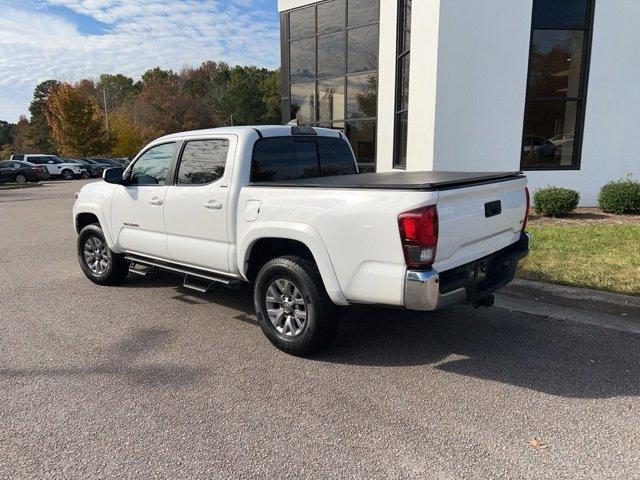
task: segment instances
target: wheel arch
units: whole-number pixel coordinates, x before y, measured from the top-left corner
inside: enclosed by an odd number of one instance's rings
[[[273,226],[251,230],[245,237],[242,248],[237,251],[241,276],[252,282],[263,264],[274,258],[287,255],[294,255],[311,260],[316,264],[327,293],[333,302],[338,305],[348,305],[340,286],[328,253],[317,232],[309,226],[303,225],[296,228]]]

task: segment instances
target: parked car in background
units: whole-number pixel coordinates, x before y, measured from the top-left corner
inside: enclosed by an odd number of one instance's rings
[[[11,160],[23,161],[31,164],[44,166],[52,177],[60,177],[66,180],[79,179],[83,177],[83,175],[87,174],[87,168],[83,165],[78,164],[78,163],[66,162],[54,155],[32,154],[26,154],[22,155],[12,155]]]
[[[122,163],[120,163],[112,159],[103,157],[92,157],[88,159],[104,165],[108,165],[111,167],[123,167]]]
[[[24,184],[30,182],[38,182],[41,180],[50,176],[46,168],[36,165],[31,165],[25,162],[15,161],[0,161],[0,183],[14,182],[20,184]]]
[[[277,348],[300,356],[322,347],[336,330],[339,316],[335,305],[364,304],[385,305],[429,312],[460,303],[491,307],[494,292],[513,280],[519,262],[530,250],[526,227],[528,208],[527,178],[520,172],[475,173],[457,172],[400,172],[360,174],[350,143],[340,131],[308,127],[264,126],[224,128],[180,133],[158,139],[143,149],[127,169],[115,168],[104,171],[104,182],[89,183],[77,194],[73,214],[77,238],[77,256],[85,276],[100,286],[122,282],[129,272],[145,276],[155,268],[184,274],[184,286],[204,293],[216,285],[235,286],[247,281],[253,284],[255,309],[262,331]]]
[[[100,177],[105,168],[110,168],[110,166],[102,165],[85,158],[71,158],[67,157],[64,160],[79,164],[85,166],[87,170],[87,174],[85,178],[88,177]]]

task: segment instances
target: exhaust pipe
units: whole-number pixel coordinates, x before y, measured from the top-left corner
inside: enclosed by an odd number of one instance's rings
[[[483,298],[478,301],[473,303],[473,308],[477,309],[481,307],[486,307],[488,308],[493,306],[495,302],[495,298],[493,294]]]

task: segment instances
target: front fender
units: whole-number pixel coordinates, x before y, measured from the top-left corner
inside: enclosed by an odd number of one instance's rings
[[[73,208],[73,212],[74,232],[79,233],[76,228],[78,215],[85,213],[89,213],[95,215],[98,219],[100,226],[103,231],[107,244],[111,250],[117,253],[120,253],[116,247],[116,243],[113,238],[110,224],[107,220],[107,216],[98,203],[85,200],[84,201],[79,198],[76,202]]]
[[[297,241],[305,245],[312,253],[327,292],[332,301],[338,305],[349,305],[340,286],[327,250],[318,232],[312,227],[308,225],[290,222],[262,222],[250,226],[239,240],[237,257],[241,275],[246,279],[248,261],[253,245],[259,240],[265,238],[277,238]]]

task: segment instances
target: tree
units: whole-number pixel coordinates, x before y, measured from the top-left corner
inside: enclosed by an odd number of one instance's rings
[[[95,99],[87,94],[88,84],[82,82],[74,84],[62,83],[50,91],[48,100],[47,119],[52,130],[54,141],[61,154],[68,156],[94,156],[108,153],[110,149],[110,140],[104,126],[104,120]]]
[[[101,107],[104,99],[103,92],[106,97],[107,107],[109,111],[117,110],[127,99],[131,99],[138,92],[138,88],[134,83],[133,79],[121,74],[101,74],[95,88],[100,99],[99,102]]]
[[[55,153],[55,146],[53,140],[51,129],[47,122],[47,117],[48,100],[51,90],[60,83],[55,80],[48,80],[37,85],[34,92],[34,97],[29,107],[30,114],[31,114],[29,134],[29,147],[33,149],[33,153]]]
[[[8,159],[14,154],[14,148],[12,144],[3,144],[5,145],[0,145],[0,161]]]
[[[31,142],[31,124],[23,114],[13,129],[13,145],[15,153],[37,153],[34,149],[33,145]]]
[[[15,127],[15,125],[5,121],[0,121],[0,145],[12,144],[13,138],[13,130]]]
[[[139,127],[129,119],[127,115],[121,112],[110,114],[109,120],[113,142],[111,154],[116,157],[132,157],[140,151],[144,144],[144,139]]]

